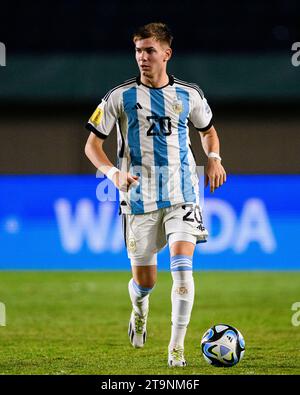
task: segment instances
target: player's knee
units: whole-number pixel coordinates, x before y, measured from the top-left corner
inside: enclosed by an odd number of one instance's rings
[[[169,239],[168,240],[171,256],[182,255],[192,256],[193,255],[196,243],[196,237],[192,235],[185,233],[174,232],[169,235]]]
[[[149,279],[146,281],[142,281],[142,283],[138,285],[140,285],[140,286],[148,289],[151,290],[155,287],[156,281],[153,279]]]
[[[134,280],[139,286],[144,288],[151,289],[155,286],[157,277],[155,273],[151,273],[143,272],[145,273],[140,273],[137,277],[137,275],[134,276]]]
[[[152,291],[155,285],[155,283],[149,282],[144,282],[140,283],[138,282],[133,278],[132,278],[129,283],[129,291],[132,290],[136,295],[140,297],[144,297],[150,294]]]
[[[140,286],[146,288],[153,288],[155,285],[157,277],[157,264],[156,255],[143,259],[136,260],[135,258],[131,260],[133,277],[136,283]]]

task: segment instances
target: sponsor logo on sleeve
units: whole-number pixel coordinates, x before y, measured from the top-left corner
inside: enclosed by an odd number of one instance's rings
[[[103,115],[103,110],[101,108],[97,108],[92,115],[89,121],[96,127],[99,126],[100,123]]]

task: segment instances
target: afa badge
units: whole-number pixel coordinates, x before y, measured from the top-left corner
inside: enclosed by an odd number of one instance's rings
[[[97,108],[92,115],[89,121],[96,127],[99,126],[100,123],[103,115],[103,110],[99,108]]]
[[[136,243],[134,239],[132,238],[131,237],[128,241],[128,249],[129,251],[134,253],[135,251],[136,253]]]
[[[175,113],[180,114],[183,110],[183,103],[181,99],[177,97],[175,97],[172,104],[172,107]]]
[[[180,287],[176,288],[175,292],[179,295],[189,294],[188,293],[188,289],[185,287]]]

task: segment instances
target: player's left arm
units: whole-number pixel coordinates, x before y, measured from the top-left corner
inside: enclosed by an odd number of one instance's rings
[[[226,180],[226,173],[224,168],[221,163],[221,160],[214,157],[208,157],[207,165],[205,171],[205,187],[207,186],[209,181],[210,187],[210,192],[213,193],[215,189],[220,187]],[[220,156],[220,144],[217,132],[212,125],[208,130],[199,132],[203,148],[207,156],[213,152]]]

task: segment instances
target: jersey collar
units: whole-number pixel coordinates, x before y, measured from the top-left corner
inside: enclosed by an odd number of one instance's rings
[[[167,87],[169,85],[171,85],[171,87],[174,83],[174,76],[169,74],[168,75],[169,80],[167,84],[163,86],[158,88],[154,87],[151,87],[146,85],[141,82],[141,78],[139,74],[136,78],[136,81],[137,85],[142,85],[150,89],[161,89]]]

